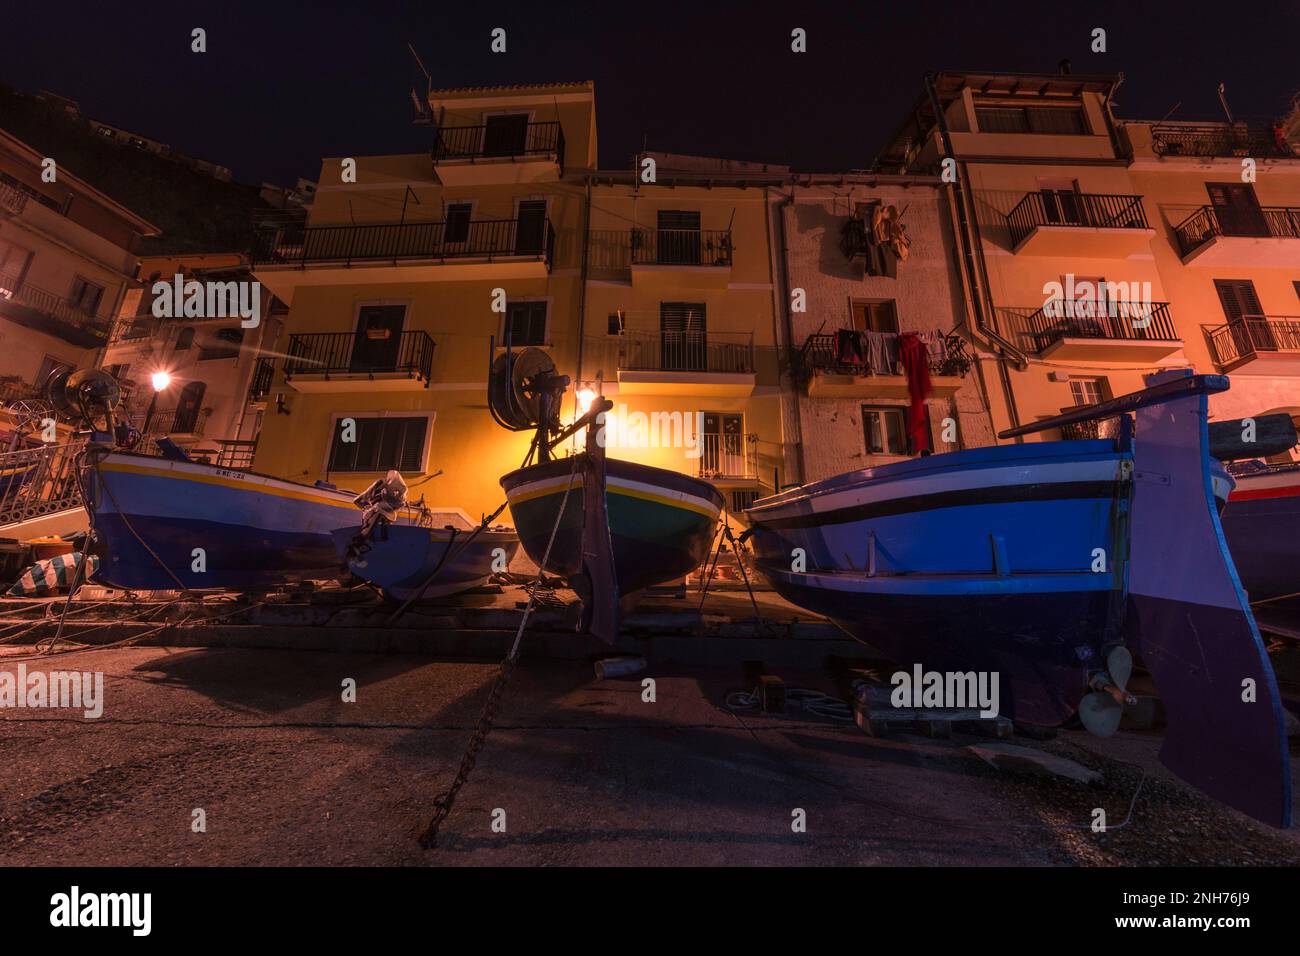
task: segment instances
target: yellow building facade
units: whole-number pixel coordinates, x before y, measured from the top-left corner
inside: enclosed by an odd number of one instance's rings
[[[1149,373],[1176,366],[1231,375],[1232,390],[1211,398],[1211,416],[1222,420],[1300,408],[1295,315],[1300,262],[1300,159],[1281,131],[1231,123],[1156,123],[1116,120],[1113,105],[1121,77],[1053,74],[940,73],[930,77],[914,111],[877,160],[880,170],[937,172],[947,185],[975,337],[997,431],[1140,389]],[[1024,441],[1087,436],[1108,426],[1091,423],[1029,436]]]
[[[432,92],[429,101],[437,123],[432,154],[326,159],[307,223],[265,233],[253,255],[256,278],[289,306],[253,468],[297,481],[326,480],[357,489],[395,467],[411,482],[442,471],[418,489],[430,501],[487,514],[504,500],[497,478],[522,465],[532,435],[505,431],[492,420],[486,401],[489,364],[509,335],[513,348],[542,348],[574,383],[561,412],[568,419],[582,399],[602,393],[616,404],[607,429],[609,454],[713,479],[740,506],[774,482],[782,455],[780,392],[774,344],[772,282],[762,189],[729,184],[724,171],[674,169],[672,159],[647,180],[629,171],[597,170],[594,90],[583,83]],[[356,442],[342,440],[350,422]]]

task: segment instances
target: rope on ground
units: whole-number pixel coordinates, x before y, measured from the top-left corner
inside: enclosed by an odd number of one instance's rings
[[[798,704],[803,710],[820,717],[853,723],[854,718],[850,706],[840,698],[817,691],[804,688],[787,688],[785,692],[786,701]],[[761,704],[760,690],[756,687],[752,692],[738,691],[728,694],[725,700],[728,708],[732,710],[750,710],[758,708]]]
[[[448,788],[435,798],[433,816],[419,838],[419,845],[426,850],[436,848],[439,829],[450,813],[457,795],[467,780],[476,763],[478,754],[491,730],[506,688],[517,662],[523,633],[537,600],[536,585],[541,583],[566,508],[580,460],[580,456],[574,455],[572,467],[543,558],[539,563],[538,576],[525,608],[510,650],[501,663],[498,675],[487,697],[475,729],[470,738],[456,774]]]

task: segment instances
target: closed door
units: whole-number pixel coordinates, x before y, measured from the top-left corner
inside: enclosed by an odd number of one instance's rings
[[[183,388],[179,398],[171,431],[178,433],[190,433],[194,431],[197,423],[206,386],[204,382],[190,382]]]
[[[660,211],[657,215],[657,262],[661,264],[675,264],[696,265],[701,263],[700,216],[699,211]]]
[[[670,302],[661,304],[661,368],[665,370],[696,371],[707,371],[707,320],[705,303]]]
[[[360,309],[358,325],[354,338],[350,369],[357,371],[394,371],[397,367],[406,307],[402,305],[365,306]]]
[[[523,154],[526,148],[528,117],[527,113],[487,117],[485,123],[483,152],[485,156],[517,156]]]
[[[1277,343],[1267,322],[1252,282],[1248,280],[1215,280],[1215,286],[1236,347],[1239,354],[1247,354],[1257,350],[1277,351]]]
[[[544,248],[546,217],[546,202],[542,200],[519,202],[516,232],[515,255],[542,255]]]
[[[1211,184],[1206,187],[1222,233],[1231,236],[1268,236],[1267,223],[1252,186],[1248,184]]]
[[[745,475],[743,421],[743,415],[703,412],[702,433],[703,445],[701,466],[705,475],[739,477]]]

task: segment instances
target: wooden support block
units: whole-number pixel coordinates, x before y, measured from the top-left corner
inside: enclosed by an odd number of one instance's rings
[[[784,683],[779,677],[764,674],[759,677],[758,688],[761,708],[764,713],[784,713],[786,700]]]

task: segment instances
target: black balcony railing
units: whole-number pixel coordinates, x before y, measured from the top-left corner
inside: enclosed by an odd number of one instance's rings
[[[33,285],[29,282],[20,282],[16,275],[0,275],[0,299],[11,301],[24,306],[95,336],[107,338],[112,324],[112,319],[105,315],[98,315],[65,297]]]
[[[753,337],[751,333],[707,332],[659,332],[630,330],[610,339],[618,346],[617,368],[628,370],[739,373],[753,373],[755,369]]]
[[[368,375],[400,373],[428,384],[430,378],[434,345],[432,338],[425,331],[414,330],[396,333],[394,343],[384,340],[358,339],[356,332],[295,334],[290,336],[284,367],[286,381],[297,375]]]
[[[248,401],[255,403],[264,401],[269,393],[274,377],[274,359],[269,357],[259,357],[256,362],[249,386]]]
[[[1018,245],[1038,226],[1071,226],[1097,228],[1141,229],[1149,228],[1140,196],[1132,195],[1076,193],[1067,191],[1039,191],[1026,194],[1007,216],[1013,246]]]
[[[885,371],[872,367],[871,358],[859,347],[847,347],[839,333],[818,333],[808,336],[799,354],[797,366],[806,384],[817,373],[841,374],[859,376],[878,374],[890,374],[901,370],[901,365]],[[941,337],[941,347],[930,351],[929,371],[934,375],[951,376],[965,376],[972,364],[965,340],[958,336],[946,335]]]
[[[1179,340],[1167,303],[1148,303],[1120,301],[1063,300],[1052,302],[1030,315],[1026,321],[1029,335],[1035,349],[1040,352],[1054,343],[1066,338],[1079,338],[1124,341],[1175,341]]]
[[[380,225],[303,227],[285,226],[260,231],[255,239],[252,260],[257,265],[293,264],[302,266],[309,263],[349,265],[360,262],[397,261],[407,259],[440,260],[528,257],[544,260],[549,270],[553,258],[555,235],[550,220],[539,218],[522,220],[441,221]]]
[[[1156,125],[1151,128],[1152,146],[1155,154],[1165,156],[1277,158],[1295,156],[1294,152],[1279,141],[1273,129],[1266,124],[1248,123],[1181,125]]]
[[[731,231],[726,230],[662,229],[632,228],[631,233],[631,262],[636,265],[731,266],[733,248]]]
[[[1300,353],[1300,317],[1248,315],[1208,331],[1210,343],[1216,361],[1222,366],[1230,365],[1241,360],[1255,357],[1260,353]]]
[[[20,215],[24,209],[28,198],[26,193],[13,186],[0,182],[0,210],[11,215]]]
[[[1185,256],[1217,236],[1300,239],[1300,207],[1229,208],[1210,206],[1203,206],[1175,227],[1181,255]]]
[[[561,124],[555,121],[528,123],[525,127],[500,128],[486,125],[443,128],[437,131],[432,155],[434,163],[453,161],[472,161],[480,159],[518,158],[554,155],[562,170],[564,161],[564,140]]]

